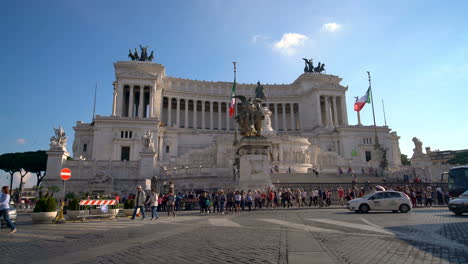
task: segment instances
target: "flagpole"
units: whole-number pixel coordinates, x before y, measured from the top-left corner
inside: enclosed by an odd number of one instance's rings
[[[371,86],[371,78],[370,73],[371,72],[367,71],[368,75],[369,87],[371,95],[372,106],[373,118],[374,123],[375,141],[375,147],[378,148],[379,144],[377,133],[376,121],[375,117],[374,104],[373,94]]]
[[[97,85],[97,81],[96,84],[95,89],[94,100],[93,111],[93,115],[92,122],[94,122],[95,115],[96,101]]]
[[[236,121],[234,120],[235,133],[234,138],[234,145],[237,145],[238,141],[237,137],[238,129],[238,125]],[[234,83],[236,83],[236,70],[237,70],[236,66],[237,62],[234,61],[233,63],[234,75]],[[234,119],[237,115],[237,99],[235,99],[234,104]]]
[[[384,100],[382,99],[383,112],[384,116],[384,120],[385,126],[387,126],[386,119],[385,108],[384,104]]]

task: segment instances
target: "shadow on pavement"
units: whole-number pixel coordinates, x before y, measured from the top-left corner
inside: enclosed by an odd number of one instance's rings
[[[468,221],[466,222],[462,222],[442,224],[426,224],[406,226],[389,227],[385,229],[394,233],[397,238],[421,250],[431,254],[436,257],[449,261],[451,263],[468,263],[468,231]]]

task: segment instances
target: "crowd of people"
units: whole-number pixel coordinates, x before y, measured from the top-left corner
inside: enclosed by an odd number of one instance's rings
[[[366,184],[361,187],[354,186],[346,189],[339,186],[335,189],[315,188],[308,192],[301,188],[287,188],[273,189],[267,186],[265,189],[247,190],[221,190],[212,192],[204,191],[198,193],[192,192],[185,194],[180,193],[176,194],[171,191],[165,194],[158,194],[154,190],[147,194],[141,190],[141,186],[138,186],[136,194],[124,194],[121,199],[118,195],[115,198],[124,203],[126,199],[135,199],[136,203],[135,213],[132,219],[134,219],[138,208],[140,208],[144,216],[144,211],[151,212],[153,220],[159,218],[158,212],[167,212],[169,217],[170,213],[175,217],[177,211],[186,210],[199,210],[202,215],[206,215],[216,213],[224,214],[231,213],[238,214],[242,211],[250,211],[265,208],[318,207],[319,208],[327,207],[333,205],[345,206],[347,201],[364,196],[375,191],[388,190],[400,191],[406,193],[410,198],[414,207],[431,206],[436,202],[440,205],[447,204],[449,199],[448,192],[444,192],[442,188],[438,186],[434,191],[431,186],[426,188],[418,187],[411,188],[407,185],[388,186],[384,187],[379,185],[373,186]]]

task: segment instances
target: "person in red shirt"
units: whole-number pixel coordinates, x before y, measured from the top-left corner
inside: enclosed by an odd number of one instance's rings
[[[341,186],[339,186],[338,191],[338,195],[341,207],[342,206],[344,205],[344,191]]]

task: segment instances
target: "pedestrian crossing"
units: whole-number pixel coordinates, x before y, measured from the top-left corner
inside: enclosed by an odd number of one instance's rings
[[[302,223],[295,222],[270,218],[253,218],[247,220],[241,216],[223,216],[219,215],[205,216],[182,216],[172,217],[162,216],[156,220],[143,220],[139,219],[131,220],[127,218],[114,220],[102,221],[94,221],[90,220],[82,223],[70,222],[63,224],[18,225],[18,232],[9,236],[4,230],[0,235],[0,241],[5,239],[22,240],[44,239],[51,240],[62,240],[71,237],[97,232],[107,232],[116,231],[124,229],[154,225],[193,225],[211,227],[243,228],[280,230],[286,228],[289,230],[299,232],[308,232],[330,234],[340,234],[349,233],[358,234],[363,231],[377,235],[393,235],[393,233],[370,223],[362,224],[326,219],[307,219]]]

